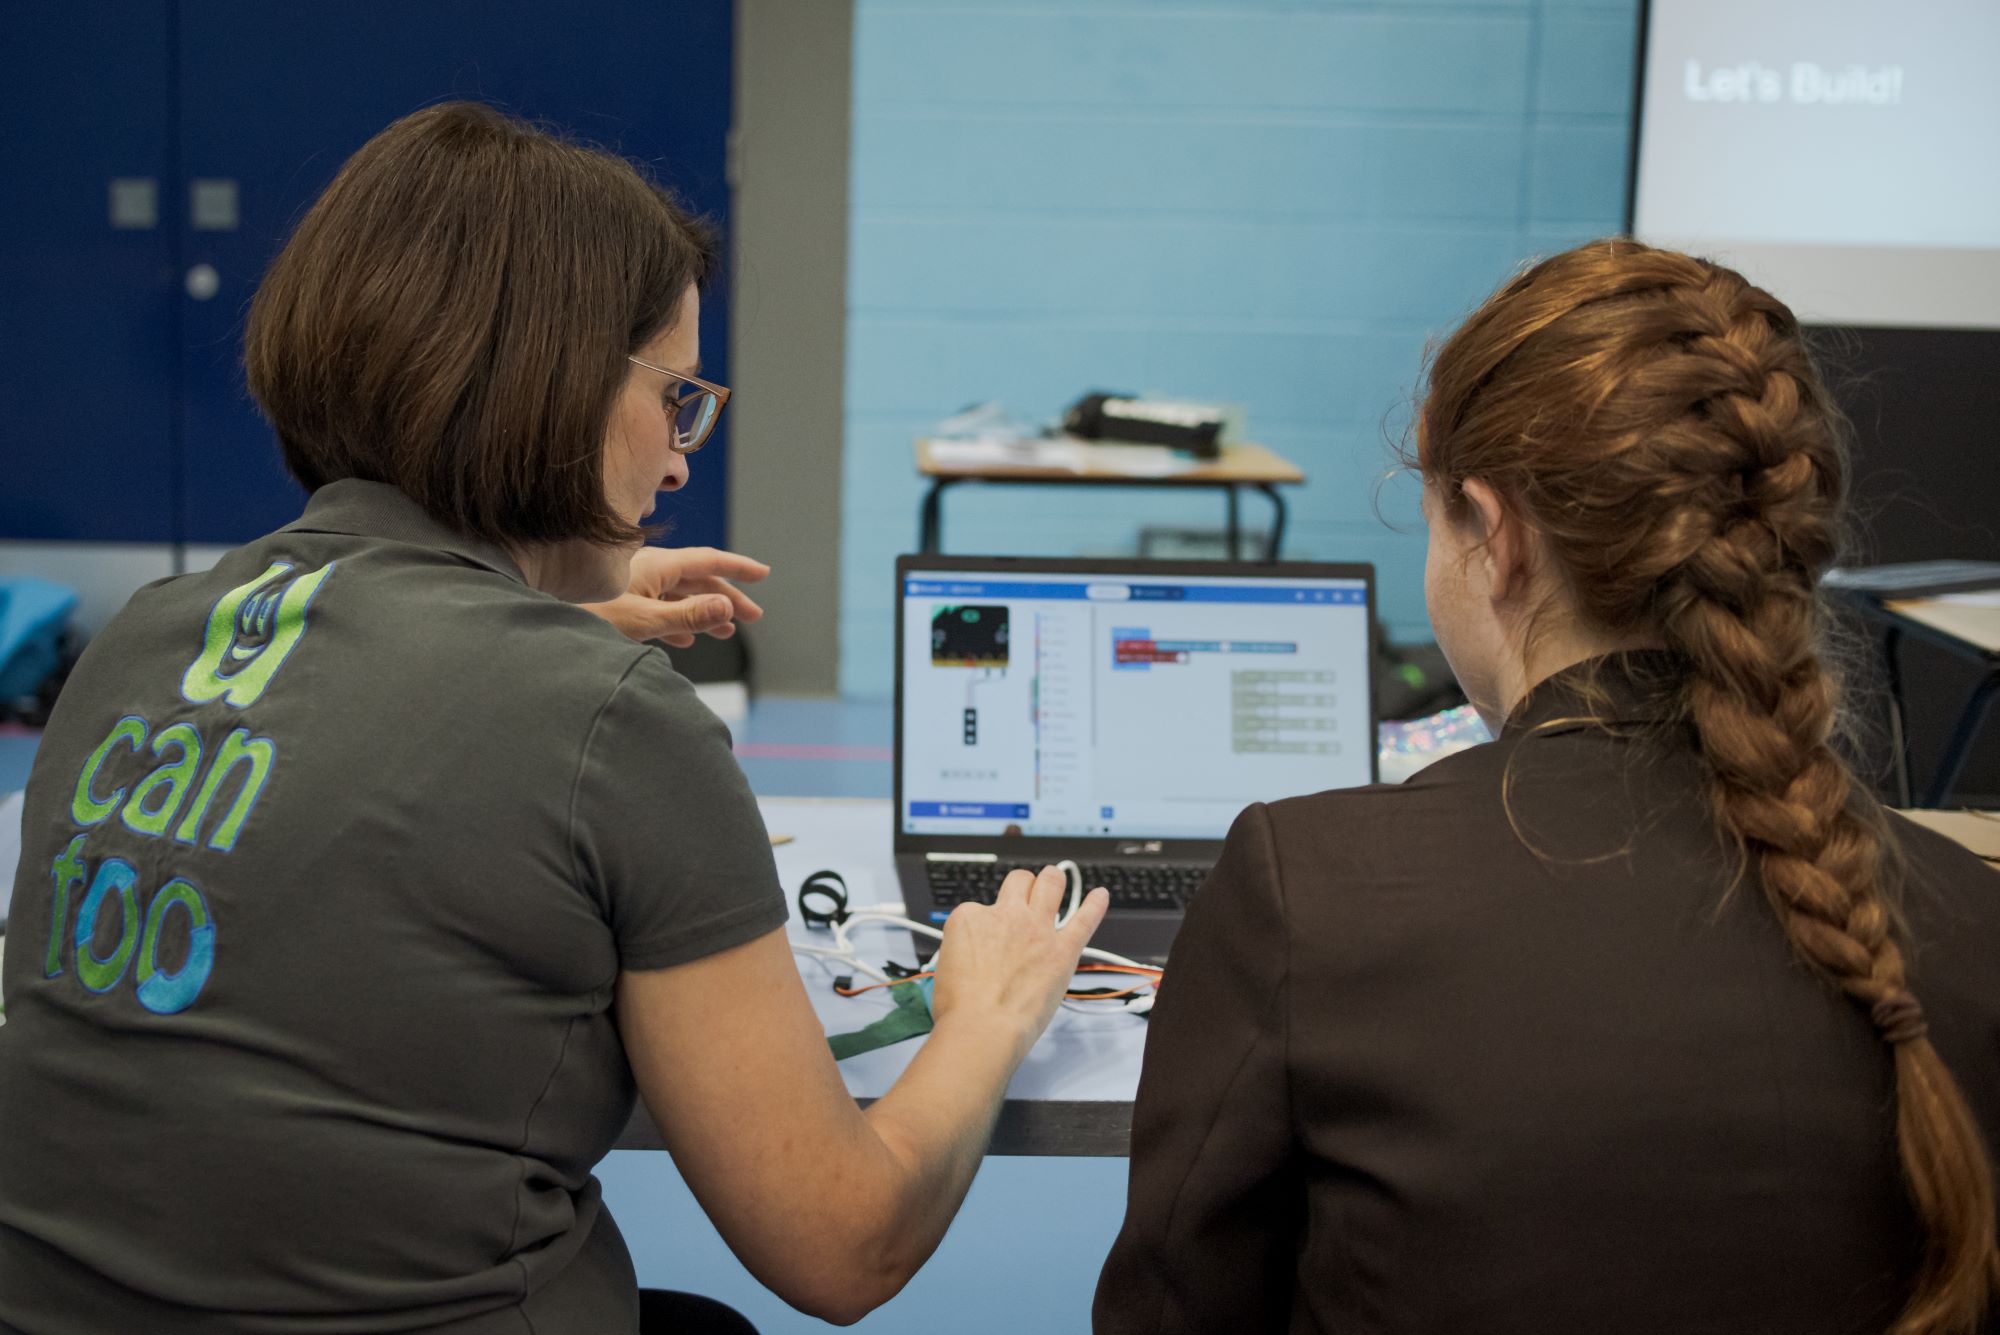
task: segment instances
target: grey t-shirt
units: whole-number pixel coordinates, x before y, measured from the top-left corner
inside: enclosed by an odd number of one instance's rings
[[[503,552],[446,530],[391,487],[349,480],[321,489],[298,523],[229,554],[214,570],[145,588],[89,647],[45,732],[28,790],[0,1028],[0,1330],[282,1332],[429,1330],[594,1335],[637,1328],[633,1268],[591,1173],[632,1112],[635,1089],[610,1009],[619,970],[668,968],[779,928],[786,913],[763,825],[722,727],[658,649],[635,646],[591,614],[528,588]]]

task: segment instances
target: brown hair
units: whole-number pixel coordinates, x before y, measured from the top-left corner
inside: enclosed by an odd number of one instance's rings
[[[1623,239],[1588,244],[1539,263],[1499,290],[1436,350],[1420,415],[1418,466],[1452,515],[1463,513],[1465,481],[1480,478],[1538,533],[1579,614],[1598,631],[1658,638],[1684,662],[1683,702],[1711,777],[1709,797],[1719,828],[1761,885],[1798,957],[1864,1009],[1894,1053],[1900,1159],[1929,1248],[1896,1332],[1974,1331],[2000,1286],[1993,1178],[1987,1147],[1954,1078],[1926,1037],[1921,1008],[1910,990],[1887,886],[1888,832],[1832,744],[1839,690],[1821,655],[1827,621],[1816,583],[1838,547],[1846,474],[1842,423],[1814,367],[1794,316],[1779,300],[1722,266]]]
[[[673,323],[687,288],[705,281],[717,261],[713,231],[620,158],[558,139],[478,103],[436,105],[392,123],[353,155],[301,222],[267,273],[251,306],[244,351],[249,386],[279,435],[288,469],[309,490],[350,476],[392,484],[456,530],[511,545],[582,539],[617,544],[643,536],[611,510],[603,491],[602,452],[611,406],[630,369],[625,359]]]

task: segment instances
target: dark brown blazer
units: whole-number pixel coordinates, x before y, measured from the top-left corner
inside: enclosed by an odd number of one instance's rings
[[[1578,721],[1577,668],[1539,687],[1493,743],[1443,760],[1402,785],[1335,791],[1247,809],[1175,942],[1153,1020],[1135,1112],[1128,1214],[1095,1293],[1097,1335],[1164,1332],[1437,1332],[1458,1335],[1738,1332],[1748,1335],[1880,1335],[1901,1305],[1921,1247],[1894,1153],[1891,1057],[1864,1014],[1798,965],[1753,878],[1738,886],[1702,801],[1699,757],[1645,676],[1671,661],[1641,654],[1599,661],[1610,727]],[[1912,986],[1989,1139],[2000,1134],[2000,875],[1955,844],[1896,817],[1906,860]]]

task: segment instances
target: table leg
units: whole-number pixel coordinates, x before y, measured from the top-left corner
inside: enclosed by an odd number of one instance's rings
[[[1226,499],[1226,547],[1228,559],[1235,561],[1241,559],[1241,539],[1240,500],[1237,487],[1233,484],[1224,484]]]
[[[1884,635],[1883,648],[1890,698],[1890,719],[1893,773],[1898,804],[1907,808],[1913,803],[1913,783],[1900,657],[1900,649],[1903,633],[1900,626],[1891,623]]]
[[[941,551],[942,535],[941,496],[949,481],[943,478],[934,478],[923,499],[920,510],[920,527],[918,553],[928,555],[937,554]]]
[[[1273,508],[1273,521],[1268,540],[1264,560],[1274,563],[1280,559],[1283,539],[1287,528],[1288,510],[1286,503],[1278,489],[1270,483],[1260,483],[1256,486],[1269,500]]]
[[[1972,745],[1996,694],[2000,692],[2000,669],[1990,669],[1973,690],[1956,724],[1946,752],[1941,761],[1921,804],[1927,808],[1941,808],[1959,777],[1969,756]]]

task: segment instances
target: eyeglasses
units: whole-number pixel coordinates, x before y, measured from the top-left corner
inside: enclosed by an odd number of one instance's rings
[[[690,392],[667,398],[665,402],[674,421],[676,436],[670,448],[681,454],[691,453],[701,448],[712,432],[730,395],[729,389],[628,356],[629,362],[694,387]]]

